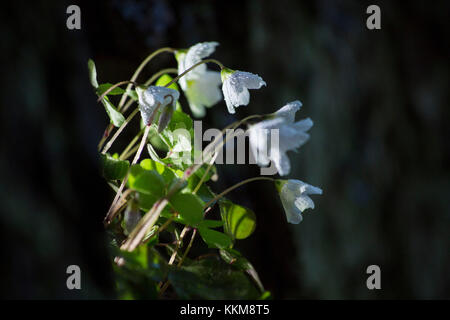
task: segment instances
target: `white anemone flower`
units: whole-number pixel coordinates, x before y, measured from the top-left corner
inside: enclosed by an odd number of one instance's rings
[[[221,77],[219,72],[208,70],[206,64],[201,64],[190,71],[182,77],[180,78],[179,83],[186,96],[192,112],[196,117],[203,117],[205,114],[205,107],[211,107],[220,101],[222,97],[220,90]],[[216,42],[203,42],[195,45],[186,50],[178,50],[175,54],[178,64],[178,74],[180,74],[213,53],[218,43]]]
[[[161,111],[170,103],[174,108],[179,98],[179,92],[173,89],[159,86],[150,86],[145,89],[140,87],[136,87],[136,92],[138,96],[139,103],[139,107],[143,121],[145,125],[150,125],[155,115],[153,115],[155,111],[158,111],[157,108]]]
[[[296,151],[301,146],[309,140],[309,135],[307,132],[313,125],[313,121],[309,118],[304,119],[295,123],[295,113],[300,109],[302,105],[300,101],[294,101],[289,103],[273,114],[271,115],[270,119],[262,121],[250,127],[249,134],[250,146],[254,157],[258,165],[263,166],[269,165],[270,161],[273,161],[278,172],[282,177],[290,173],[290,161],[286,152],[292,150]],[[279,139],[272,142],[272,130],[278,130]]]
[[[259,89],[266,84],[260,76],[248,72],[238,71],[230,70],[232,69],[223,68],[221,72],[222,82],[222,89],[228,110],[231,114],[235,114],[235,108],[244,105],[248,105],[250,99],[250,95],[248,89]]]
[[[289,223],[296,224],[300,223],[303,219],[302,214],[303,211],[309,208],[314,209],[314,203],[308,195],[317,194],[322,195],[322,189],[313,186],[303,182],[299,180],[290,179],[286,181],[282,181],[282,186],[279,192],[282,204],[285,211],[286,216]]]

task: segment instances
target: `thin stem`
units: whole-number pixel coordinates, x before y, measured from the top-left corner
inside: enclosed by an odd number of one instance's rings
[[[127,118],[123,123],[118,129],[112,137],[105,146],[102,152],[102,154],[105,154],[109,149],[117,138],[127,125],[134,117],[139,111],[139,108],[136,108]]]
[[[145,66],[155,57],[159,54],[165,52],[172,52],[172,53],[176,51],[175,49],[167,47],[163,48],[162,48],[155,51],[145,58],[135,71],[133,75],[130,80],[131,81],[136,81],[137,78]],[[127,96],[125,92],[122,96],[118,106],[118,110],[120,111],[125,102]],[[131,89],[131,85],[127,85],[126,91],[130,90]]]
[[[125,154],[121,159],[121,160],[125,160],[127,159],[137,151],[139,147],[139,145],[134,146],[127,154]]]
[[[150,85],[162,75],[168,73],[178,74],[178,70],[174,68],[168,68],[166,69],[160,70],[160,71],[156,73],[147,80],[144,84],[145,86],[149,86]],[[123,112],[124,112],[133,104],[134,100],[132,99],[128,101],[123,108]]]
[[[176,247],[168,263],[169,265],[173,264],[178,253],[178,251],[184,238],[186,234],[189,229],[186,225],[182,231],[179,239],[177,242]],[[162,286],[159,293],[159,296],[162,296],[170,284],[168,280],[162,285]],[[189,250],[191,245],[192,247],[193,237],[195,237],[196,229],[194,229],[193,236],[192,236],[188,246]],[[185,250],[185,253],[180,260],[177,266],[180,266],[180,261],[181,263],[184,259],[187,253]]]
[[[148,229],[152,227],[159,217],[159,216],[162,211],[166,206],[168,204],[169,200],[179,189],[183,187],[184,183],[202,166],[203,162],[202,163],[193,165],[187,169],[185,171],[183,175],[170,189],[166,196],[158,200],[147,213],[146,213],[121,247],[121,250],[125,250],[131,252],[140,244]],[[207,146],[203,152],[202,159],[206,150],[208,150],[217,144],[217,141],[213,141]],[[247,116],[246,121],[252,117],[248,117]],[[242,119],[238,124],[243,123]],[[269,177],[264,179],[269,180]],[[263,180],[264,178],[259,179]]]
[[[110,87],[104,92],[101,94],[97,100],[99,102],[110,92],[116,88],[124,84],[130,84],[129,86],[133,85],[137,86],[136,82],[132,81],[122,81],[115,84]]]
[[[177,265],[177,267],[180,267],[184,261],[192,246],[196,235],[197,233],[197,229],[194,229],[189,243],[182,257]]]
[[[179,70],[172,68],[169,68],[159,71],[149,78],[144,84],[145,86],[149,86],[150,85],[157,79],[162,75],[166,73],[173,73],[177,74]],[[100,150],[113,129],[114,129],[114,125],[110,123],[106,128],[102,138],[99,143],[98,146],[98,150]],[[125,105],[121,111],[121,105],[119,102],[119,110],[123,113],[128,110],[133,103],[134,103],[134,99],[130,99]],[[122,100],[124,96],[125,98],[126,100],[126,95],[122,95]],[[126,89],[128,90],[132,87],[128,88]]]
[[[193,194],[196,194],[199,189],[203,183],[206,179],[206,178],[214,163],[214,162],[218,155],[218,153],[215,155],[217,156],[212,158],[207,168],[201,178],[199,182],[193,191]]]
[[[143,131],[142,129],[132,140],[128,145],[123,151],[119,157],[120,161],[121,160],[127,159],[123,157],[128,153],[128,152],[135,144],[138,140],[141,135],[142,135]]]
[[[168,68],[166,69],[160,70],[160,71],[156,73],[150,78],[149,79],[145,84],[147,86],[154,82],[155,81],[161,76],[164,74],[168,73],[177,74],[178,72],[178,70],[174,68]]]
[[[176,257],[178,253],[178,251],[184,238],[184,237],[189,229],[187,226],[185,226],[182,231],[180,235],[180,237],[178,241],[177,242],[176,247],[168,263],[170,265],[172,265],[173,264]]]
[[[245,184],[255,181],[267,180],[268,181],[275,181],[275,179],[267,177],[254,177],[242,181],[226,189],[221,193],[209,201],[205,204],[204,208],[206,208],[233,190]]]
[[[195,64],[180,74],[165,85],[165,87],[169,87],[169,86],[177,81],[182,77],[193,69],[202,64],[209,63],[209,62],[214,63],[220,67],[222,69],[224,68],[223,64],[218,61],[214,59],[205,59]]]
[[[122,191],[128,179],[129,174],[127,172],[127,174],[124,178],[118,190],[110,208],[106,216],[104,221],[106,225],[110,223],[113,219],[115,215],[113,210],[116,204],[119,200],[122,194]],[[146,126],[139,148],[134,158],[130,167],[135,164],[138,160],[141,154],[143,148],[145,144],[150,130],[150,126]]]
[[[175,218],[177,215],[176,213],[174,214],[159,228],[158,229],[156,233],[157,234],[161,233],[164,230],[168,227]]]

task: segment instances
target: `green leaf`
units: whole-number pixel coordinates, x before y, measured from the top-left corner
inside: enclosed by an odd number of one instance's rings
[[[236,267],[241,270],[245,271],[250,276],[261,291],[264,292],[264,288],[256,271],[251,263],[236,250],[229,248],[230,249],[220,250],[220,255],[224,261]]]
[[[264,291],[258,299],[259,300],[267,300],[272,299],[272,296],[270,291]]]
[[[228,200],[225,199],[219,202],[222,219],[224,222],[224,229],[226,233],[230,235],[234,239],[244,239],[248,237],[252,234],[255,229],[256,225],[256,217],[253,211],[245,207],[235,204]]]
[[[204,164],[193,174],[195,175],[201,179],[205,174],[208,169],[209,165],[210,164]],[[206,182],[210,180],[213,176],[217,174],[217,169],[215,165],[212,165],[205,177],[204,182]]]
[[[179,214],[179,217],[186,221],[190,225],[194,226],[198,224],[203,218],[203,206],[204,204],[198,196],[192,194],[184,193],[177,193],[170,199],[170,203],[173,207]]]
[[[168,267],[165,261],[154,248],[147,245],[141,245],[132,253],[121,251],[117,247],[113,248],[113,256],[123,257],[126,262],[123,266],[119,267],[114,263],[113,267],[115,274],[117,293],[121,299],[157,299],[157,288],[158,282],[162,281],[166,278],[168,271]]]
[[[179,299],[211,299],[215,300],[232,299],[256,299],[262,295],[251,280],[247,277],[245,273],[225,263],[216,257],[208,257],[179,268],[173,268],[169,271],[168,278],[171,284],[172,284]]]
[[[168,128],[172,131],[178,128],[184,128],[188,130],[192,129],[193,125],[193,121],[188,114],[184,113],[182,110],[176,109],[173,113],[171,120],[168,126]]]
[[[151,159],[143,159],[140,164],[143,169],[148,170],[153,170],[159,173],[163,178],[165,182],[165,185],[170,185],[172,181],[176,178],[176,174],[170,169],[166,167],[163,163],[160,163]]]
[[[129,168],[130,164],[128,160],[119,160],[108,154],[101,154],[101,168],[103,177],[108,180],[122,180],[125,176]]]
[[[138,202],[140,209],[141,209],[147,212],[148,211],[151,209],[154,204],[160,197],[150,194],[143,193],[139,192],[138,195]]]
[[[100,84],[97,88],[97,93],[99,96],[103,94],[105,92],[111,87],[114,85],[110,83],[103,83],[105,84]],[[119,87],[116,87],[107,94],[108,95],[120,95],[124,93],[126,91]]]
[[[118,111],[110,101],[106,95],[102,100],[102,104],[103,104],[112,124],[117,127],[121,126],[125,120],[124,116]]]
[[[203,227],[199,227],[198,229],[201,236],[204,241],[209,247],[214,248],[218,248],[223,249],[228,248],[232,245],[232,241],[230,237],[227,235],[221,232],[207,228]]]
[[[201,186],[197,191],[196,193],[205,203],[211,200],[215,197],[215,195],[211,190],[205,183],[208,180],[205,180],[203,184]],[[189,191],[193,192],[199,183],[201,179],[200,177],[194,174],[189,177],[187,187]]]
[[[164,87],[174,79],[169,75],[167,74],[163,74],[156,82],[155,86],[160,86]],[[170,88],[179,91],[178,85],[174,82],[167,88]]]
[[[92,86],[96,89],[98,88],[97,76],[96,67],[94,62],[91,58],[90,60],[89,58],[88,63],[89,78]]]
[[[223,221],[219,220],[209,220],[205,219],[204,221],[203,219],[199,225],[200,228],[215,228],[222,227],[223,225]]]
[[[128,180],[129,187],[139,192],[146,194],[152,195],[157,197],[161,197],[164,195],[165,187],[165,183],[163,178],[157,171],[151,170],[147,170],[143,169],[140,165],[135,165],[131,167],[131,168]]]

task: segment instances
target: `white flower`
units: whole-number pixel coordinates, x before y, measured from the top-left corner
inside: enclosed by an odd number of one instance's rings
[[[187,74],[180,78],[179,83],[182,89],[185,93],[192,112],[196,117],[201,117],[205,115],[205,107],[211,107],[220,101],[222,97],[219,86],[221,82],[220,72],[207,70],[207,66],[205,64],[201,64],[190,71]],[[218,43],[216,42],[205,42],[203,43],[199,43],[191,47],[186,51],[180,50],[176,52],[176,58],[178,62],[178,74],[180,74],[213,53]]]
[[[250,95],[248,89],[258,89],[266,85],[266,84],[260,76],[248,72],[229,70],[231,69],[223,68],[221,74],[223,84],[222,89],[228,110],[231,114],[235,114],[235,107],[238,107],[242,105],[248,105],[250,99]]]
[[[314,209],[314,203],[308,195],[317,194],[322,194],[322,190],[318,188],[298,180],[289,179],[288,182],[284,181],[280,191],[280,196],[282,203],[284,209],[289,223],[296,224],[300,223],[302,220],[302,212],[309,208]]]
[[[313,125],[312,119],[308,118],[295,122],[295,113],[300,109],[302,105],[300,101],[295,101],[289,103],[273,114],[271,119],[262,121],[250,127],[249,134],[250,146],[254,157],[257,163],[261,166],[267,166],[272,160],[278,172],[281,176],[289,174],[290,170],[290,161],[286,153],[288,151],[295,150],[308,141],[309,135],[307,132]],[[272,129],[278,130],[279,137],[278,141],[271,141]]]
[[[139,107],[143,121],[145,125],[150,125],[152,120],[155,116],[153,114],[159,106],[159,110],[162,110],[166,105],[171,104],[175,106],[176,102],[179,98],[179,92],[176,90],[164,87],[158,86],[149,86],[148,88],[144,89],[140,87],[136,87],[136,92],[138,96],[139,103]]]

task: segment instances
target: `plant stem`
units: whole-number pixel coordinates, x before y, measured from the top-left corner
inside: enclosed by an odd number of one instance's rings
[[[180,267],[184,261],[192,246],[196,235],[197,233],[197,229],[194,229],[189,243],[182,257],[179,262],[178,261],[177,267]]]
[[[176,74],[178,73],[177,69],[172,68],[169,68],[161,70],[160,71],[156,73],[147,80],[144,84],[145,86],[149,86],[150,85],[162,75],[168,73],[172,73]],[[130,106],[134,101],[132,99],[128,101],[123,108],[123,112],[125,112]]]
[[[193,165],[187,169],[185,171],[183,175],[168,192],[166,196],[157,201],[147,213],[146,213],[121,247],[121,250],[132,251],[140,244],[148,228],[152,227],[159,217],[160,214],[168,203],[170,198],[183,186],[184,182],[198,170],[204,163],[203,161],[202,163]],[[202,159],[205,159],[204,155],[212,148],[216,147],[217,141],[215,140],[207,145],[202,153]],[[236,127],[252,118],[259,117],[262,116],[250,116],[227,127],[227,128]],[[253,179],[266,180],[274,179],[263,177],[253,178]],[[221,132],[223,133],[225,129]]]
[[[139,145],[134,146],[128,153],[126,153],[121,159],[121,160],[125,160],[127,159],[137,151],[139,147]]]
[[[168,73],[173,73],[177,74],[177,69],[172,68],[169,68],[161,70],[148,79],[143,85],[148,86],[154,82],[157,78],[163,74]],[[101,148],[111,132],[114,128],[113,124],[109,124],[105,130],[101,140],[100,141],[98,145],[98,150],[101,150]],[[131,105],[135,102],[132,98],[131,100],[130,100],[126,103],[121,112],[123,113],[127,111]],[[119,111],[120,109],[120,103],[119,105]]]
[[[127,125],[134,117],[139,111],[139,108],[136,108],[127,118],[123,123],[118,129],[105,146],[102,152],[102,154],[105,154],[109,149],[117,138]]]
[[[127,174],[124,178],[119,188],[108,212],[105,218],[104,223],[107,225],[111,222],[115,215],[113,210],[116,204],[119,200],[121,196],[122,192],[123,189],[128,179],[128,172]],[[130,167],[135,164],[138,160],[141,154],[143,148],[145,144],[150,130],[150,126],[146,126],[139,148],[134,158]]]
[[[181,233],[175,249],[168,263],[170,265],[172,265],[175,259],[179,249],[181,245],[181,243],[189,229],[186,225],[181,232]],[[177,267],[181,266],[181,265],[185,258],[191,247],[196,234],[197,229],[194,229],[189,243],[182,257],[179,261],[177,265]],[[170,284],[168,280],[162,285],[162,286],[159,293],[159,296],[162,296]]]
[[[272,178],[266,177],[254,177],[242,181],[226,189],[221,193],[206,203],[204,207],[205,209],[213,203],[220,199],[221,198],[228,193],[237,188],[245,184],[255,181],[267,180],[268,181],[273,181],[277,180]]]
[[[175,49],[167,47],[156,50],[145,58],[135,71],[133,75],[130,80],[131,81],[136,81],[137,78],[145,66],[155,57],[159,54],[165,52],[172,52],[172,53],[176,51]],[[118,106],[118,110],[120,111],[125,102],[127,96],[125,92],[122,96]],[[126,89],[126,91],[130,90],[132,85],[128,85]]]
[[[209,63],[209,62],[214,63],[220,67],[222,69],[224,68],[223,64],[218,61],[214,59],[205,59],[195,64],[189,68],[184,71],[176,77],[169,82],[169,83],[165,85],[165,87],[169,87],[172,83],[174,83],[180,79],[182,77],[193,69],[202,64]]]
[[[102,101],[103,98],[110,92],[116,88],[124,84],[126,84],[128,83],[131,88],[131,85],[138,85],[133,81],[122,81],[113,85],[100,95],[98,99],[97,100],[98,102]],[[122,94],[125,95],[126,93]]]
[[[186,225],[182,230],[179,240],[177,242],[176,247],[168,263],[170,265],[172,265],[173,264],[176,257],[178,253],[178,251],[184,238],[184,237],[189,229]]]
[[[167,228],[175,218],[178,215],[176,214],[172,215],[160,228],[159,227],[156,233],[157,234],[158,234]]]
[[[127,158],[125,157],[124,157],[128,152],[135,144],[138,140],[141,135],[142,135],[143,131],[142,129],[132,140],[128,145],[123,151],[119,157],[120,160],[123,160]]]

